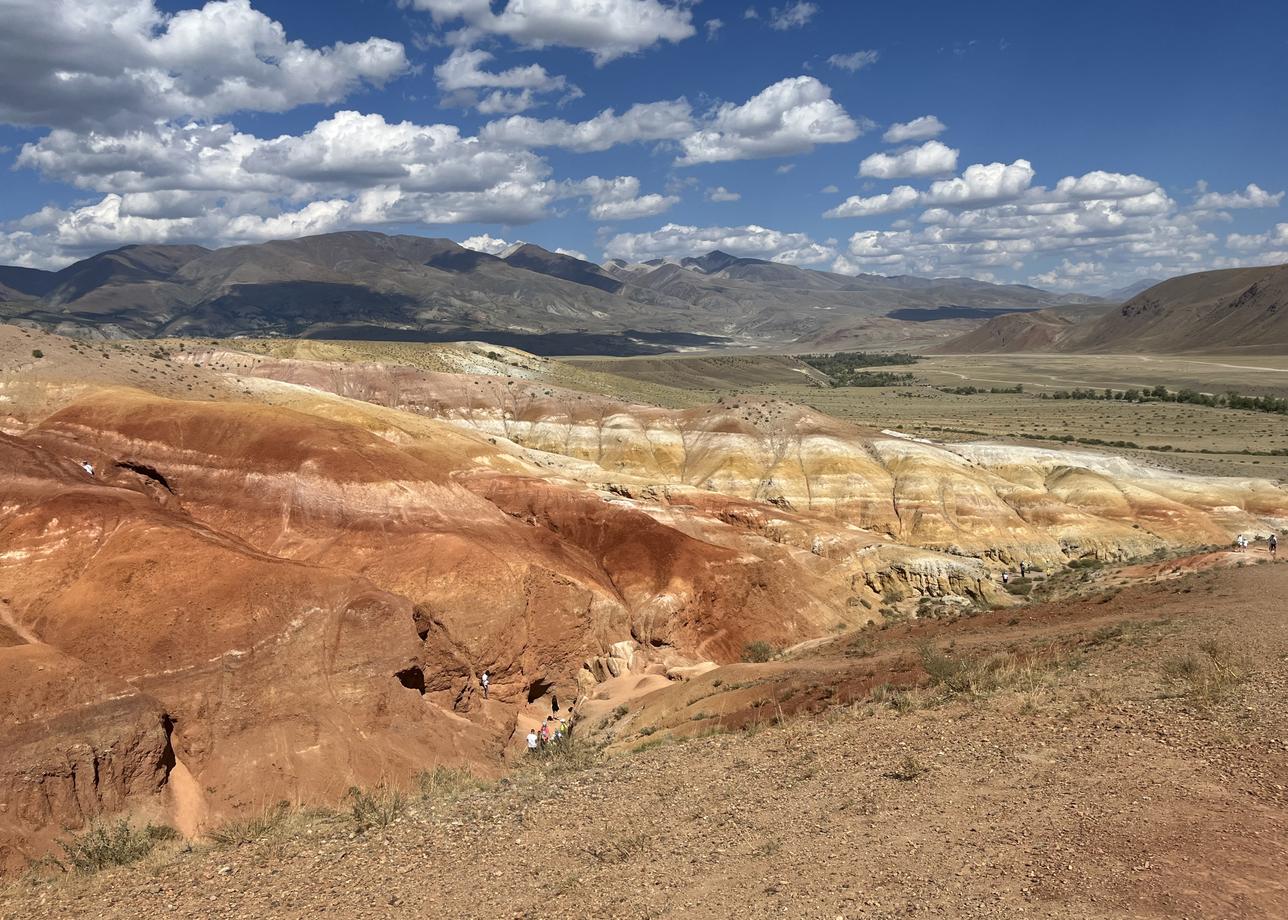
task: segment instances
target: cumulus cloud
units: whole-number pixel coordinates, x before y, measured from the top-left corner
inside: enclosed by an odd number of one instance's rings
[[[518,224],[543,218],[562,190],[549,176],[549,166],[535,154],[462,135],[456,126],[388,122],[381,116],[342,110],[302,134],[263,139],[224,124],[165,124],[118,133],[57,130],[21,149],[18,164],[101,195],[95,203],[65,210],[46,209],[24,219],[18,231],[40,236],[23,244],[41,247],[41,258],[50,263],[99,248],[134,242],[242,242],[357,226],[483,222]]]
[[[807,24],[818,11],[818,6],[814,3],[807,0],[798,0],[781,8],[777,7],[771,8],[769,22],[771,28],[782,31],[801,28]]]
[[[682,138],[694,130],[690,104],[682,98],[677,100],[633,105],[619,116],[613,109],[606,109],[587,121],[571,123],[561,119],[539,119],[523,116],[516,116],[487,123],[480,133],[480,138],[490,142],[517,147],[558,147],[579,152],[603,151],[619,144]]]
[[[827,58],[827,63],[833,67],[854,72],[876,63],[880,56],[878,51],[872,50],[862,50],[847,54],[833,54]]]
[[[920,145],[891,153],[876,153],[864,159],[860,164],[859,175],[865,177],[888,179],[919,177],[955,172],[959,151],[936,140],[932,140]]]
[[[282,112],[306,103],[336,103],[364,85],[380,86],[409,69],[402,44],[379,38],[315,48],[287,37],[282,26],[250,6],[249,0],[213,0],[200,8],[165,14],[150,0],[5,0],[0,38],[0,122],[79,129],[137,127],[159,120],[189,117],[208,119],[238,111]]]
[[[586,253],[574,249],[558,247],[554,251],[558,254],[568,256],[583,261],[590,261]]]
[[[778,81],[742,104],[725,103],[718,106],[707,116],[701,128],[682,139],[683,156],[676,161],[679,166],[754,158],[791,155],[809,152],[816,144],[849,142],[859,136],[862,129],[831,96],[831,89],[813,77],[799,76]]]
[[[636,219],[663,213],[680,200],[678,196],[654,194],[640,195],[640,179],[628,176],[605,179],[595,175],[582,180],[565,184],[565,194],[570,197],[589,196],[590,202],[589,214],[593,219],[607,221]]]
[[[731,202],[741,200],[741,193],[731,191],[722,186],[717,186],[706,190],[705,195],[706,199],[712,202]]]
[[[1194,209],[1199,211],[1226,209],[1262,208],[1278,207],[1284,196],[1284,192],[1271,193],[1250,182],[1244,190],[1227,193],[1208,192],[1201,195],[1194,203]]]
[[[894,144],[901,144],[925,140],[936,137],[946,130],[946,126],[934,115],[925,115],[904,123],[893,123],[883,135],[883,142]]]
[[[485,114],[513,113],[523,111],[537,104],[537,95],[560,92],[573,96],[581,95],[580,90],[569,85],[564,77],[550,74],[544,67],[534,64],[494,72],[483,69],[495,56],[483,50],[458,47],[433,71],[446,104],[475,107]]]
[[[707,40],[710,41],[715,39],[718,33],[724,26],[724,23],[721,19],[715,18],[706,21],[704,25],[707,35]]]
[[[1043,273],[1032,275],[1029,280],[1034,285],[1045,288],[1059,290],[1087,289],[1103,285],[1110,280],[1102,264],[1094,261],[1080,261],[1074,262],[1065,257],[1058,266]]]
[[[938,182],[920,196],[918,203],[938,202],[921,214],[918,224],[903,223],[894,230],[863,230],[852,235],[834,268],[849,273],[865,270],[892,273],[941,274],[977,274],[982,269],[1021,270],[1029,259],[1046,255],[1066,259],[1089,279],[1084,263],[1101,267],[1105,281],[1125,273],[1137,274],[1141,265],[1159,266],[1150,273],[1179,273],[1201,269],[1215,238],[1202,230],[1192,216],[1182,213],[1156,182],[1136,176],[1098,171],[1059,180],[1054,188],[1031,187],[1032,166],[1019,159],[1014,164],[975,164],[957,179]],[[1250,245],[1255,249],[1264,248],[1268,240]]]
[[[405,5],[429,12],[437,23],[463,22],[466,27],[455,39],[463,44],[483,35],[500,35],[529,47],[563,46],[579,48],[593,53],[596,65],[602,65],[617,58],[643,50],[663,41],[678,42],[696,34],[688,4],[663,3],[658,0],[508,0],[498,14],[489,0],[404,0]]]
[[[817,243],[806,234],[783,232],[756,225],[733,227],[700,227],[669,223],[654,231],[641,233],[623,233],[612,237],[605,246],[605,257],[620,258],[630,262],[641,262],[659,258],[674,258],[697,255],[718,249],[735,255],[799,264],[817,264],[836,258],[835,248]]]
[[[824,213],[824,217],[834,218],[865,217],[886,214],[906,209],[918,204],[922,194],[910,186],[896,186],[891,192],[868,197],[852,196],[836,207]]]
[[[493,237],[486,233],[473,236],[459,242],[465,248],[498,256],[513,244],[503,239]]]
[[[974,164],[966,168],[961,176],[933,183],[923,199],[926,203],[938,205],[964,205],[982,202],[994,202],[1017,198],[1030,187],[1035,172],[1029,162],[1021,159],[1009,165],[1000,163]]]

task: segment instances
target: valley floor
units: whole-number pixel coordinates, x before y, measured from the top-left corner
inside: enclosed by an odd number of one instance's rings
[[[295,816],[253,843],[168,849],[139,865],[87,877],[34,875],[0,894],[3,918],[273,917],[634,918],[814,917],[827,918],[1264,918],[1288,915],[1288,612],[1288,563],[1206,571],[1133,573],[1164,579],[1087,599],[849,634],[765,670],[772,675],[838,662],[896,671],[933,645],[943,656],[1007,655],[1058,663],[999,688],[959,685],[951,673],[915,692],[871,695],[775,725],[627,749],[620,741],[588,767],[555,763],[518,769],[498,786],[434,786],[389,827],[358,833],[347,813]]]

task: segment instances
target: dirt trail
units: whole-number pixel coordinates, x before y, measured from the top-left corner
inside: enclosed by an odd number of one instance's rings
[[[158,913],[180,918],[232,917],[689,918],[997,918],[1234,920],[1288,916],[1288,755],[1288,623],[1280,600],[1288,590],[1288,563],[1216,570],[1126,590],[1110,601],[1091,600],[884,630],[875,636],[878,658],[929,639],[939,648],[1000,652],[1058,639],[1073,653],[1032,684],[899,708],[863,701],[772,727],[666,743],[660,733],[586,770],[520,769],[499,786],[415,799],[392,827],[357,834],[346,814],[309,817],[270,839],[240,847],[165,853],[149,864],[82,879],[26,883],[0,895],[0,917],[92,916],[106,920]],[[1208,697],[1182,678],[1208,648],[1239,662],[1240,679]],[[767,676],[807,664],[765,666]]]

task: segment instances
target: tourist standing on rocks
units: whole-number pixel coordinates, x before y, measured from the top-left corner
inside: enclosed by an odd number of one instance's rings
[[[538,735],[535,729],[531,729],[526,737],[527,747],[528,752],[532,754],[536,752],[538,748],[539,740]]]
[[[1271,533],[1268,538],[1268,550],[1271,561],[1276,561],[1277,549],[1278,542],[1276,534]]]
[[[490,671],[484,670],[480,678],[480,682],[483,694],[483,697],[486,701],[489,697],[490,681]]]
[[[1009,571],[1004,571],[1002,574],[1001,579],[1004,586],[1008,584],[1010,579],[1010,575]]]

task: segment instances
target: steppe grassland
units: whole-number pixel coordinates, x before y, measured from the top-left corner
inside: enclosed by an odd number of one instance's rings
[[[1064,437],[1132,442],[1144,449],[1096,447],[1200,474],[1288,478],[1288,457],[1247,455],[1244,450],[1265,454],[1288,449],[1288,418],[1278,415],[1184,404],[1040,399],[1040,393],[1079,388],[1144,388],[1162,384],[1173,390],[1188,388],[1215,393],[1234,391],[1250,395],[1288,395],[1288,357],[1168,356],[928,356],[909,368],[926,386],[819,388],[777,356],[676,356],[645,358],[571,360],[575,366],[657,387],[656,397],[682,383],[699,388],[704,401],[743,392],[807,404],[827,414],[879,427],[951,440],[984,436],[1058,446],[1052,439]],[[986,388],[1024,387],[1024,393],[956,395],[933,388],[967,386]]]

